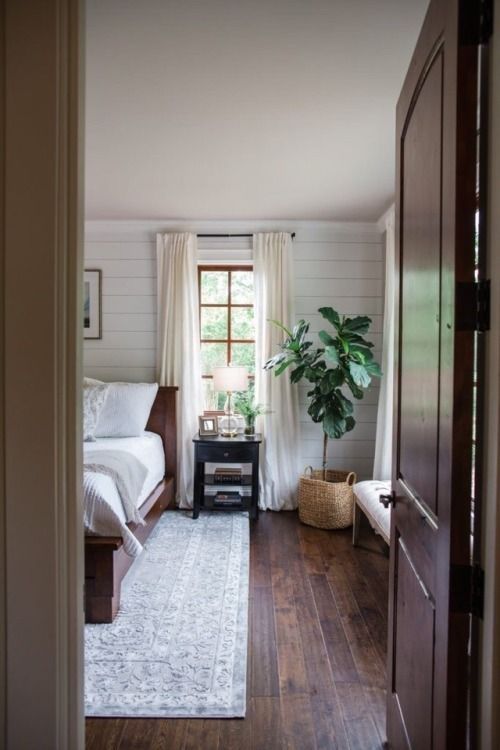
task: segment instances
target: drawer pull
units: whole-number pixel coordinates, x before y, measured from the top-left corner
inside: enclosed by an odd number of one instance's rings
[[[229,452],[225,451],[227,452],[224,452],[224,457],[228,457],[229,456]]]

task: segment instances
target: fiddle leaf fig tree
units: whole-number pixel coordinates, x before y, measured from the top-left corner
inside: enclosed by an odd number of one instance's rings
[[[335,329],[330,333],[322,329],[318,335],[322,346],[314,349],[313,342],[306,340],[310,325],[301,319],[291,331],[277,321],[270,321],[284,330],[286,337],[280,347],[281,351],[266,362],[264,366],[265,370],[274,370],[276,376],[282,375],[288,368],[292,384],[305,380],[312,386],[308,393],[308,413],[314,422],[322,424],[324,434],[323,453],[323,476],[326,477],[328,439],[334,438],[338,439],[354,428],[353,403],[344,393],[349,391],[355,399],[362,399],[366,388],[370,385],[372,378],[382,376],[379,364],[374,360],[372,351],[373,345],[362,336],[370,330],[371,318],[364,316],[348,317],[340,316],[332,307],[322,307],[317,311]]]

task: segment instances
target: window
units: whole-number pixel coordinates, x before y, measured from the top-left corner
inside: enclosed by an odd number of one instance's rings
[[[205,409],[210,410],[219,410],[223,408],[226,395],[213,393],[212,374],[214,366],[233,364],[247,367],[250,377],[254,377],[255,367],[254,291],[253,286],[253,270],[251,266],[199,266],[200,327],[201,363]]]

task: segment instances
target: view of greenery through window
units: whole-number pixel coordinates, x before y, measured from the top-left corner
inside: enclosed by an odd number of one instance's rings
[[[227,394],[214,394],[212,382],[212,374],[214,366],[231,364],[245,366],[252,377],[255,370],[255,348],[253,271],[251,267],[199,267],[200,308],[201,362],[204,388],[205,408],[209,410],[222,409]]]

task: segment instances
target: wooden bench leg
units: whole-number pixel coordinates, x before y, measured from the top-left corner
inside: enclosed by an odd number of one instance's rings
[[[358,542],[360,526],[361,518],[361,511],[355,499],[354,503],[353,516],[353,521],[352,544],[353,546],[357,546]]]

